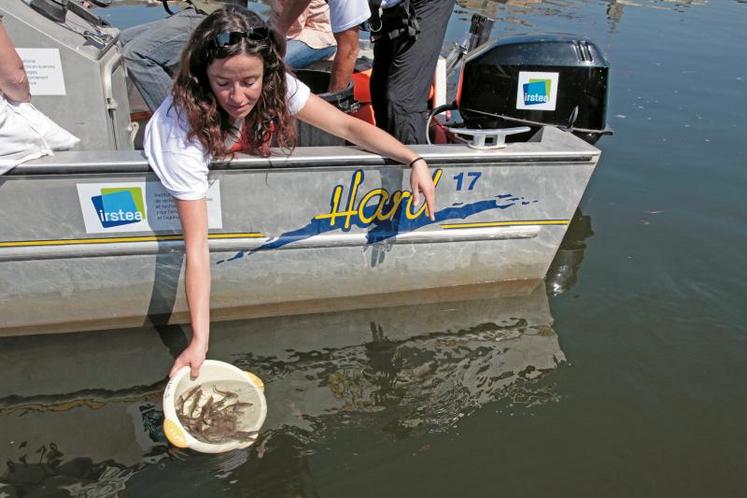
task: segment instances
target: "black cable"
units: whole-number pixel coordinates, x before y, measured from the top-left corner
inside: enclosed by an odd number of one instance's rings
[[[166,0],[161,0],[163,7],[168,14],[169,16],[174,15],[174,13],[170,8],[168,5],[168,1]]]

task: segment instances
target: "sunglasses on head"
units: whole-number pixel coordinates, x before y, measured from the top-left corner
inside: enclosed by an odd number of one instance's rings
[[[214,41],[216,48],[222,48],[235,45],[241,42],[242,39],[246,39],[254,42],[262,42],[268,40],[270,37],[270,32],[269,28],[263,26],[251,28],[243,32],[239,31],[223,32],[218,34],[214,37]]]

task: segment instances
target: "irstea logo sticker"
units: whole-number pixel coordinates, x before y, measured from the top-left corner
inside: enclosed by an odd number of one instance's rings
[[[516,108],[521,109],[551,111],[556,110],[556,101],[558,85],[558,79],[559,73],[531,72],[520,72],[518,82]]]
[[[100,195],[92,196],[91,200],[99,220],[103,228],[109,228],[141,222],[146,220],[146,211],[144,202],[142,189],[139,187],[128,187],[124,188],[100,188]]]
[[[85,228],[85,233],[91,234],[131,232],[181,231],[181,225],[176,205],[172,197],[158,181],[139,181],[135,182],[84,183],[76,184],[79,204]],[[220,195],[220,180],[215,180],[210,186],[206,195],[208,216],[208,228],[213,229],[222,229],[222,215]]]

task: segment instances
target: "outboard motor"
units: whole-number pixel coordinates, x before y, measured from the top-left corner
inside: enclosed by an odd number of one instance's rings
[[[133,149],[130,121],[130,111],[124,63],[117,43],[119,31],[74,0],[3,0],[0,11],[4,16],[3,23],[23,61],[29,77],[34,106],[64,128],[82,140],[77,149],[92,150]],[[105,4],[107,0],[94,0],[97,5]]]
[[[545,125],[554,125],[568,130],[593,145],[603,134],[612,134],[606,123],[606,113],[609,66],[603,54],[592,42],[570,35],[532,35],[504,39],[485,46],[468,55],[464,63],[457,93],[458,109],[467,129],[491,129],[521,126],[529,126],[534,131]]]

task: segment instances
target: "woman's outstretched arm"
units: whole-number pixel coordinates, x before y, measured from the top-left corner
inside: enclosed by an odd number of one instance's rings
[[[315,95],[311,94],[308,100],[297,116],[301,120],[355,144],[367,150],[390,158],[405,164],[412,164],[410,181],[414,200],[417,205],[420,201],[420,193],[424,195],[428,208],[429,215],[433,221],[436,207],[435,202],[435,188],[426,162],[418,157],[416,153],[384,131],[364,121],[344,113],[322,99]]]
[[[210,319],[210,295],[211,281],[208,239],[207,204],[205,199],[195,200],[181,200],[175,199],[184,234],[186,261],[185,279],[186,295],[189,308],[192,333],[191,343],[176,359],[170,371],[169,376],[173,376],[181,367],[188,365],[191,369],[191,378],[197,377],[200,367],[205,359],[208,348]]]

